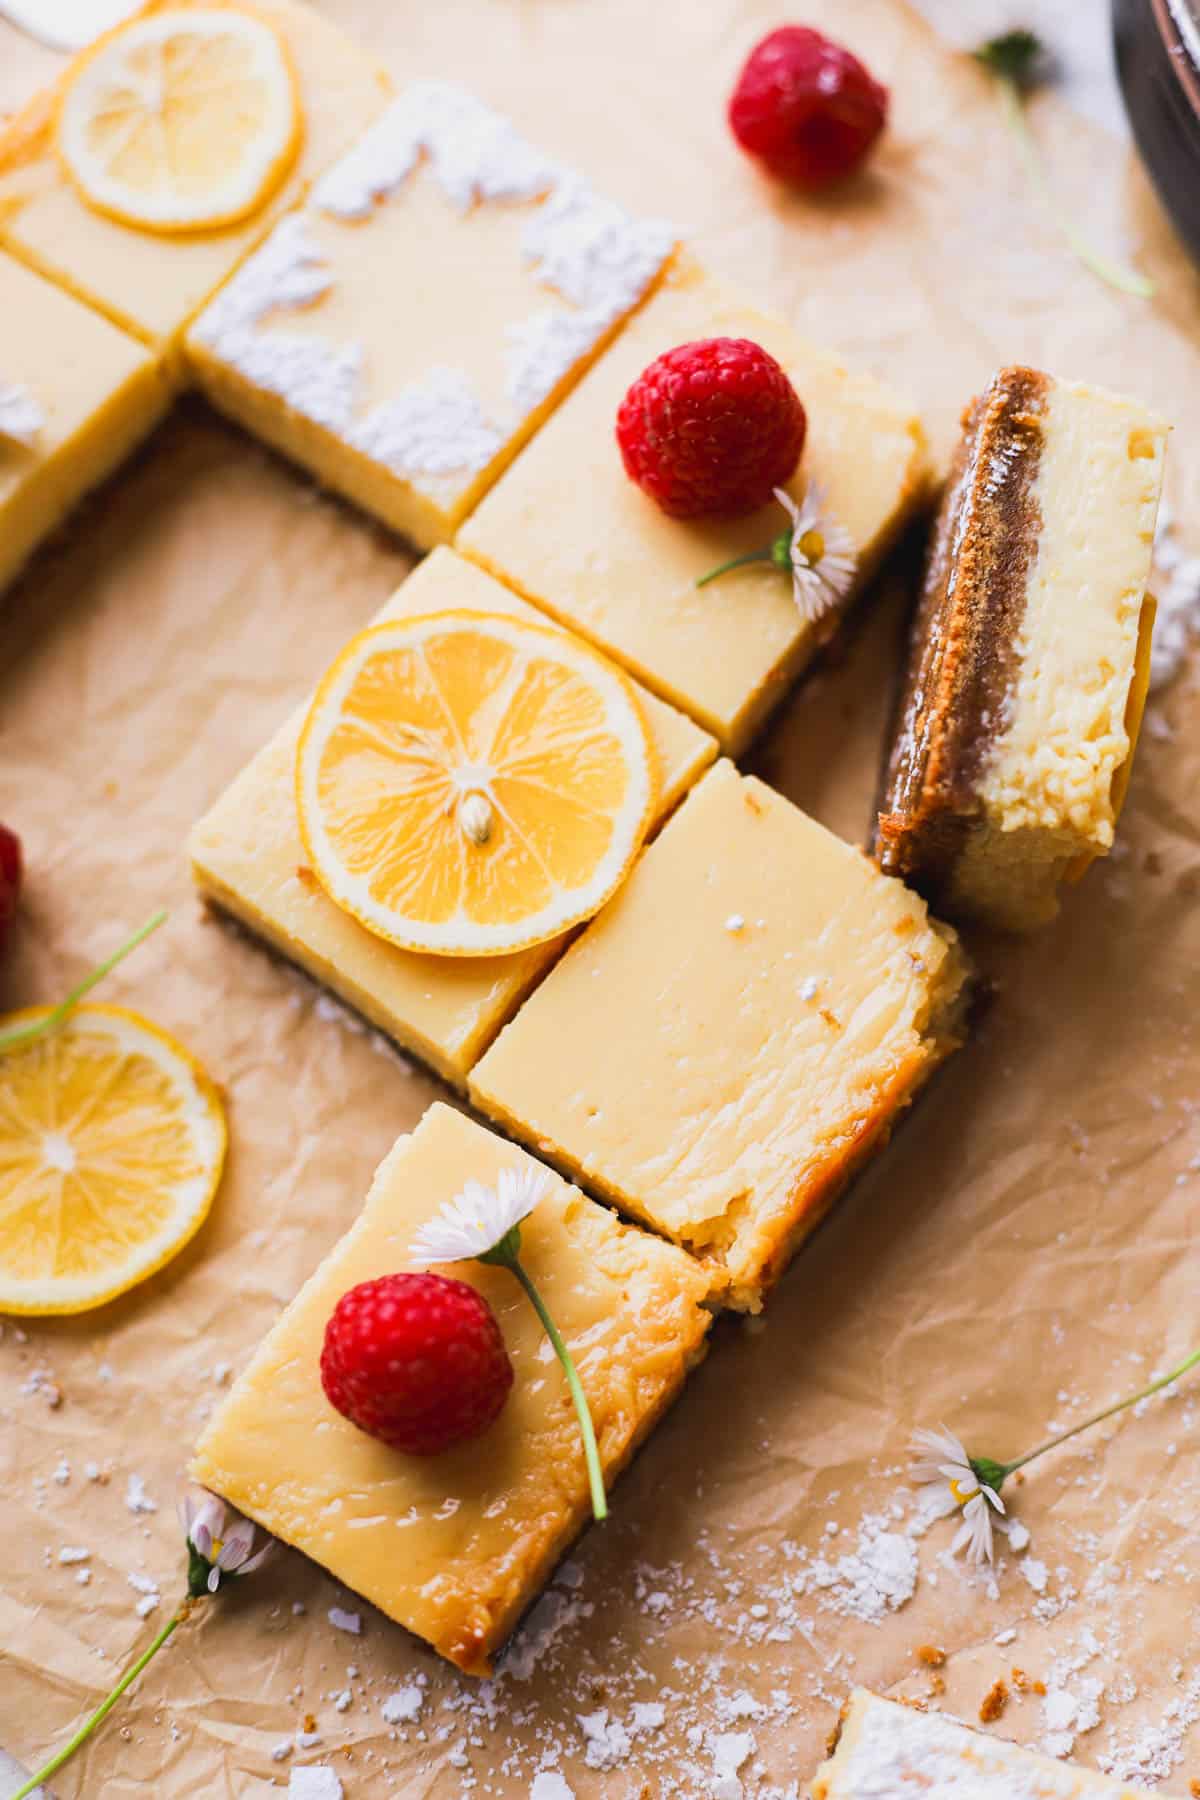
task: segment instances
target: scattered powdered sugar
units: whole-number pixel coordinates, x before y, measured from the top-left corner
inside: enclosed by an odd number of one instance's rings
[[[158,1509],[157,1504],[147,1492],[143,1478],[135,1473],[131,1473],[127,1480],[125,1503],[128,1510],[135,1515],[144,1515],[156,1513]]]
[[[713,1778],[710,1791],[713,1800],[742,1800],[744,1789],[739,1773],[755,1752],[756,1742],[752,1732],[720,1734],[714,1738],[711,1748]]]
[[[529,1790],[530,1800],[575,1800],[575,1793],[563,1776],[555,1771],[540,1771],[535,1775]]]
[[[334,1771],[324,1766],[308,1766],[293,1769],[290,1775],[287,1792],[291,1800],[343,1800],[344,1791],[341,1781]]]
[[[328,1609],[328,1619],[330,1624],[339,1630],[354,1635],[360,1635],[363,1627],[360,1613],[348,1611],[335,1606]]]
[[[887,1528],[895,1521],[887,1513],[864,1516],[854,1548],[831,1560],[822,1552],[810,1558],[792,1582],[796,1594],[816,1594],[824,1608],[874,1625],[906,1603],[915,1592],[918,1576],[918,1553],[910,1536]]]
[[[1200,1722],[1200,1673],[1195,1673],[1182,1687],[1177,1697],[1169,1703],[1159,1721],[1145,1723],[1127,1734],[1114,1735],[1114,1743],[1098,1758],[1101,1768],[1123,1780],[1158,1781],[1169,1778],[1183,1759],[1186,1737],[1193,1726]]]
[[[424,1690],[413,1682],[402,1687],[385,1698],[381,1706],[381,1713],[387,1723],[393,1725],[413,1723],[419,1719],[425,1700]]]
[[[28,449],[34,448],[39,435],[47,423],[45,412],[28,388],[20,384],[0,381],[0,439],[6,439]]]
[[[332,288],[337,271],[316,244],[304,214],[284,220],[202,315],[194,329],[197,339],[253,386],[270,393],[396,475],[410,479],[477,473],[493,462],[507,438],[642,297],[673,247],[675,234],[664,222],[634,218],[578,176],[531,146],[508,121],[461,88],[443,82],[419,82],[402,94],[314,189],[312,206],[336,219],[361,221],[399,188],[423,157],[451,203],[462,211],[479,202],[527,202],[530,212],[521,230],[520,251],[534,281],[558,294],[570,309],[543,307],[509,327],[504,352],[508,418],[490,418],[461,370],[438,365],[360,417],[366,354],[360,343],[338,347],[313,334],[261,327],[277,313],[311,307]]]
[[[625,1761],[631,1747],[630,1734],[620,1722],[610,1716],[606,1708],[593,1713],[578,1715],[578,1723],[585,1741],[585,1762],[590,1769],[607,1770],[618,1766]]]
[[[1152,692],[1169,684],[1178,674],[1186,658],[1192,638],[1200,634],[1200,556],[1187,555],[1179,543],[1171,510],[1164,498],[1160,507],[1150,588],[1158,600],[1152,644],[1150,686]]]

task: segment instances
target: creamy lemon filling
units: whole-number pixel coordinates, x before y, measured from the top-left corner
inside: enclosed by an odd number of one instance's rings
[[[922,901],[765,786],[722,761],[697,787],[602,914],[589,926],[472,1072],[469,1092],[479,1107],[620,1208],[720,1267],[730,1280],[732,1304],[753,1309],[853,1171],[883,1140],[918,1088],[959,1039],[966,969],[955,935],[930,919]],[[578,1032],[579,1019],[597,1020],[599,1028]]]

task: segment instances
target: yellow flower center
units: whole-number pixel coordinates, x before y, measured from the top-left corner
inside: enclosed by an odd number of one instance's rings
[[[959,1506],[964,1506],[972,1499],[978,1496],[981,1490],[977,1484],[966,1488],[955,1479],[950,1479],[950,1485],[951,1493]]]
[[[806,531],[799,540],[797,547],[810,566],[814,566],[825,556],[825,541],[820,529],[813,527]]]
[[[224,1545],[224,1540],[218,1537],[214,1537],[211,1544],[211,1551],[209,1560],[215,1562],[220,1555]]]

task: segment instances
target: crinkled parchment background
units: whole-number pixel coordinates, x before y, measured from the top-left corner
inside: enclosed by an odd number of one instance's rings
[[[1115,857],[1071,896],[1058,926],[1026,945],[979,947],[996,992],[974,1039],[782,1284],[763,1330],[723,1326],[709,1361],[619,1491],[615,1522],[581,1546],[583,1611],[525,1682],[503,1687],[491,1730],[437,1709],[465,1686],[369,1608],[358,1641],[329,1626],[334,1586],[295,1555],[183,1635],[56,1790],[65,1796],[259,1796],[287,1778],[268,1751],[312,1716],[353,1800],[394,1793],[448,1800],[470,1772],[445,1760],[458,1742],[485,1795],[521,1796],[549,1747],[581,1798],[659,1793],[668,1767],[697,1795],[712,1758],[686,1731],[704,1711],[673,1701],[652,1748],[604,1774],[585,1768],[577,1713],[708,1685],[766,1702],[746,1787],[807,1779],[849,1678],[920,1694],[914,1648],[929,1641],[949,1650],[947,1702],[971,1716],[992,1679],[1016,1661],[1036,1677],[1090,1623],[1104,1649],[1088,1666],[1110,1689],[1077,1754],[1095,1761],[1187,1701],[1197,1666],[1200,1426],[1185,1394],[1039,1466],[1015,1500],[1058,1595],[1105,1566],[1099,1598],[1074,1600],[1048,1625],[1010,1559],[990,1599],[941,1565],[945,1526],[923,1539],[918,1593],[880,1628],[801,1603],[805,1629],[755,1647],[735,1622],[782,1566],[784,1540],[809,1548],[887,1501],[911,1425],[944,1419],[1001,1457],[1186,1351],[1198,1333],[1196,1077],[1200,742],[1194,670],[1153,707]],[[375,1163],[435,1089],[337,1018],[302,979],[202,917],[189,889],[182,840],[196,817],[410,566],[403,548],[191,402],[28,575],[0,621],[0,814],[22,829],[32,872],[19,952],[0,975],[0,1004],[51,997],[161,902],[172,921],[110,987],[185,1037],[227,1088],[233,1136],[232,1164],[209,1225],[166,1273],[100,1314],[0,1337],[0,1743],[30,1761],[62,1739],[145,1635],[128,1571],[160,1579],[166,1608],[183,1568],[172,1506],[178,1469],[218,1389],[213,1366],[238,1364],[357,1211]],[[944,452],[961,405],[999,361],[1024,358],[1140,394],[1176,420],[1169,489],[1183,521],[1200,519],[1200,290],[1128,150],[1044,98],[1035,113],[1068,205],[1104,245],[1131,248],[1162,286],[1153,306],[1111,295],[1075,266],[1030,201],[985,79],[893,0],[807,0],[802,12],[860,48],[894,93],[894,124],[868,177],[825,204],[787,198],[762,183],[728,143],[721,109],[733,69],[779,9],[768,0],[409,0],[329,0],[328,9],[372,43],[398,76],[448,72],[471,83],[629,202],[674,216],[714,265],[915,397]],[[868,816],[896,626],[886,606],[790,703],[756,759],[766,776],[836,829],[860,839]],[[393,1740],[379,1717],[380,1697],[420,1672],[428,1676],[427,1742]],[[0,29],[0,101],[14,101],[53,61]],[[1028,1739],[1044,1729],[1038,1702],[1013,1704],[1001,1728]],[[634,1576],[658,1568],[671,1602],[652,1618]],[[56,1561],[64,1544],[91,1549],[90,1586]],[[124,1504],[131,1471],[160,1507],[137,1517]],[[321,1696],[347,1686],[346,1664],[360,1669],[346,1713]],[[1200,1774],[1200,1732],[1170,1785]],[[113,1470],[107,1485],[84,1480],[89,1458]]]

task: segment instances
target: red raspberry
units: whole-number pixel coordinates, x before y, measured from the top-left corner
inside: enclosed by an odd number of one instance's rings
[[[361,1430],[395,1448],[414,1455],[433,1455],[484,1432],[500,1414],[515,1376],[497,1321],[486,1300],[465,1282],[430,1273],[399,1273],[361,1282],[340,1299],[326,1326],[320,1365],[322,1385],[330,1403]]]
[[[14,832],[0,823],[0,953],[4,949],[15,919],[22,883],[23,861],[20,841]]]
[[[852,53],[808,27],[783,26],[764,37],[747,58],[730,100],[727,116],[737,141],[780,179],[808,189],[821,189],[858,168],[885,126],[889,95]]]
[[[712,338],[681,345],[661,355],[644,370],[627,392],[617,415],[616,434],[627,474],[668,514],[680,518],[747,513],[764,505],[796,469],[806,436],[806,413],[782,366],[760,346],[746,339]]]

